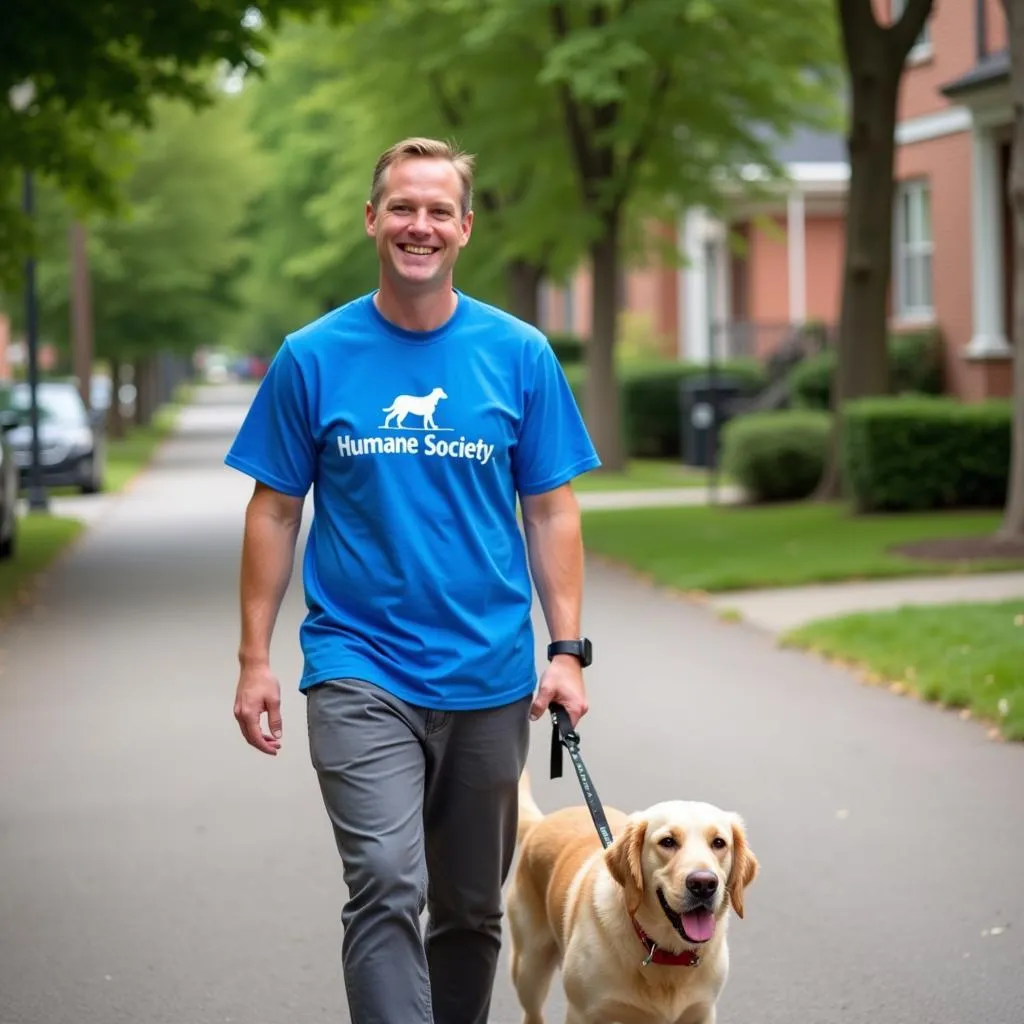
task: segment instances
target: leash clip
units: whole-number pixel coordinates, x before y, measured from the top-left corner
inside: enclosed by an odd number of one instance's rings
[[[641,962],[641,966],[646,967],[652,962],[657,948],[656,944],[652,940],[650,950],[648,956]]]

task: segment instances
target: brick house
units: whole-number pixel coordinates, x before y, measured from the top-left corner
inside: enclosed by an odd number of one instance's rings
[[[1000,0],[936,0],[932,15],[908,59],[899,97],[890,322],[892,332],[935,326],[943,337],[949,391],[967,400],[1010,394],[1013,257],[1010,212],[1006,194],[1012,124],[1006,27]],[[622,311],[642,321],[664,351],[689,360],[705,361],[713,344],[717,355],[767,355],[800,326],[809,322],[836,324],[840,306],[846,193],[849,175],[844,139],[800,131],[775,152],[790,179],[757,201],[738,195],[730,200],[725,221],[693,208],[668,232],[686,258],[685,267],[637,266],[623,276]],[[583,269],[566,287],[542,285],[541,314],[546,329],[587,335],[589,328],[589,276]],[[881,14],[900,15],[905,0],[875,0]],[[745,253],[738,256],[728,242],[729,235],[743,239]]]

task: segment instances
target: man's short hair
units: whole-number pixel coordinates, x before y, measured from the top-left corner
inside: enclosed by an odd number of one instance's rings
[[[462,186],[461,214],[464,218],[472,208],[473,192],[473,175],[475,158],[446,142],[429,138],[413,137],[400,141],[381,154],[376,163],[372,178],[370,202],[374,210],[378,209],[384,190],[385,177],[389,167],[407,158],[433,158],[450,160],[459,175]]]

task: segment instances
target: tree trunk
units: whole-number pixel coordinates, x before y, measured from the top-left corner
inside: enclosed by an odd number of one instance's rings
[[[1015,257],[1015,274],[1013,296],[1012,337],[1015,350],[1013,372],[1013,426],[1009,485],[1002,523],[996,535],[1000,539],[1024,539],[1024,0],[1003,0],[1008,22],[1014,121],[1011,169],[1008,187],[1013,216],[1013,241]]]
[[[539,326],[539,289],[545,268],[525,260],[512,260],[506,270],[506,282],[510,312],[515,316],[534,326]]]
[[[112,385],[112,392],[110,405],[107,414],[105,428],[108,439],[120,440],[124,438],[126,433],[126,426],[119,395],[122,379],[122,366],[118,360],[111,360],[110,365],[110,370]]]
[[[80,393],[88,408],[92,408],[91,395],[91,383],[94,352],[92,304],[86,229],[83,223],[75,220],[69,228],[69,240],[71,275],[71,348],[73,373],[77,378]]]
[[[830,501],[841,496],[842,409],[845,403],[853,398],[887,393],[890,389],[888,355],[888,296],[891,273],[896,110],[902,62],[892,67],[892,54],[880,34],[875,42],[865,40],[850,71],[853,101],[847,142],[851,169],[847,206],[843,285],[836,358],[831,390],[832,424],[828,463],[815,497]]]
[[[135,420],[136,425],[142,427],[148,426],[151,422],[157,405],[156,370],[155,358],[150,356],[135,359],[134,366],[134,376],[136,391]]]
[[[618,471],[624,470],[626,461],[621,424],[620,398],[615,365],[616,324],[618,311],[619,214],[606,215],[603,234],[590,248],[592,271],[592,331],[586,350],[586,377],[584,413],[588,428],[605,470]]]

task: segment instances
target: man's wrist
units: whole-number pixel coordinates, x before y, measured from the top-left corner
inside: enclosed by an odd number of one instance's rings
[[[573,639],[562,639],[554,640],[548,644],[547,655],[549,661],[559,658],[569,657],[575,660],[580,666],[584,668],[590,665],[593,659],[592,643],[587,637],[578,637]]]

